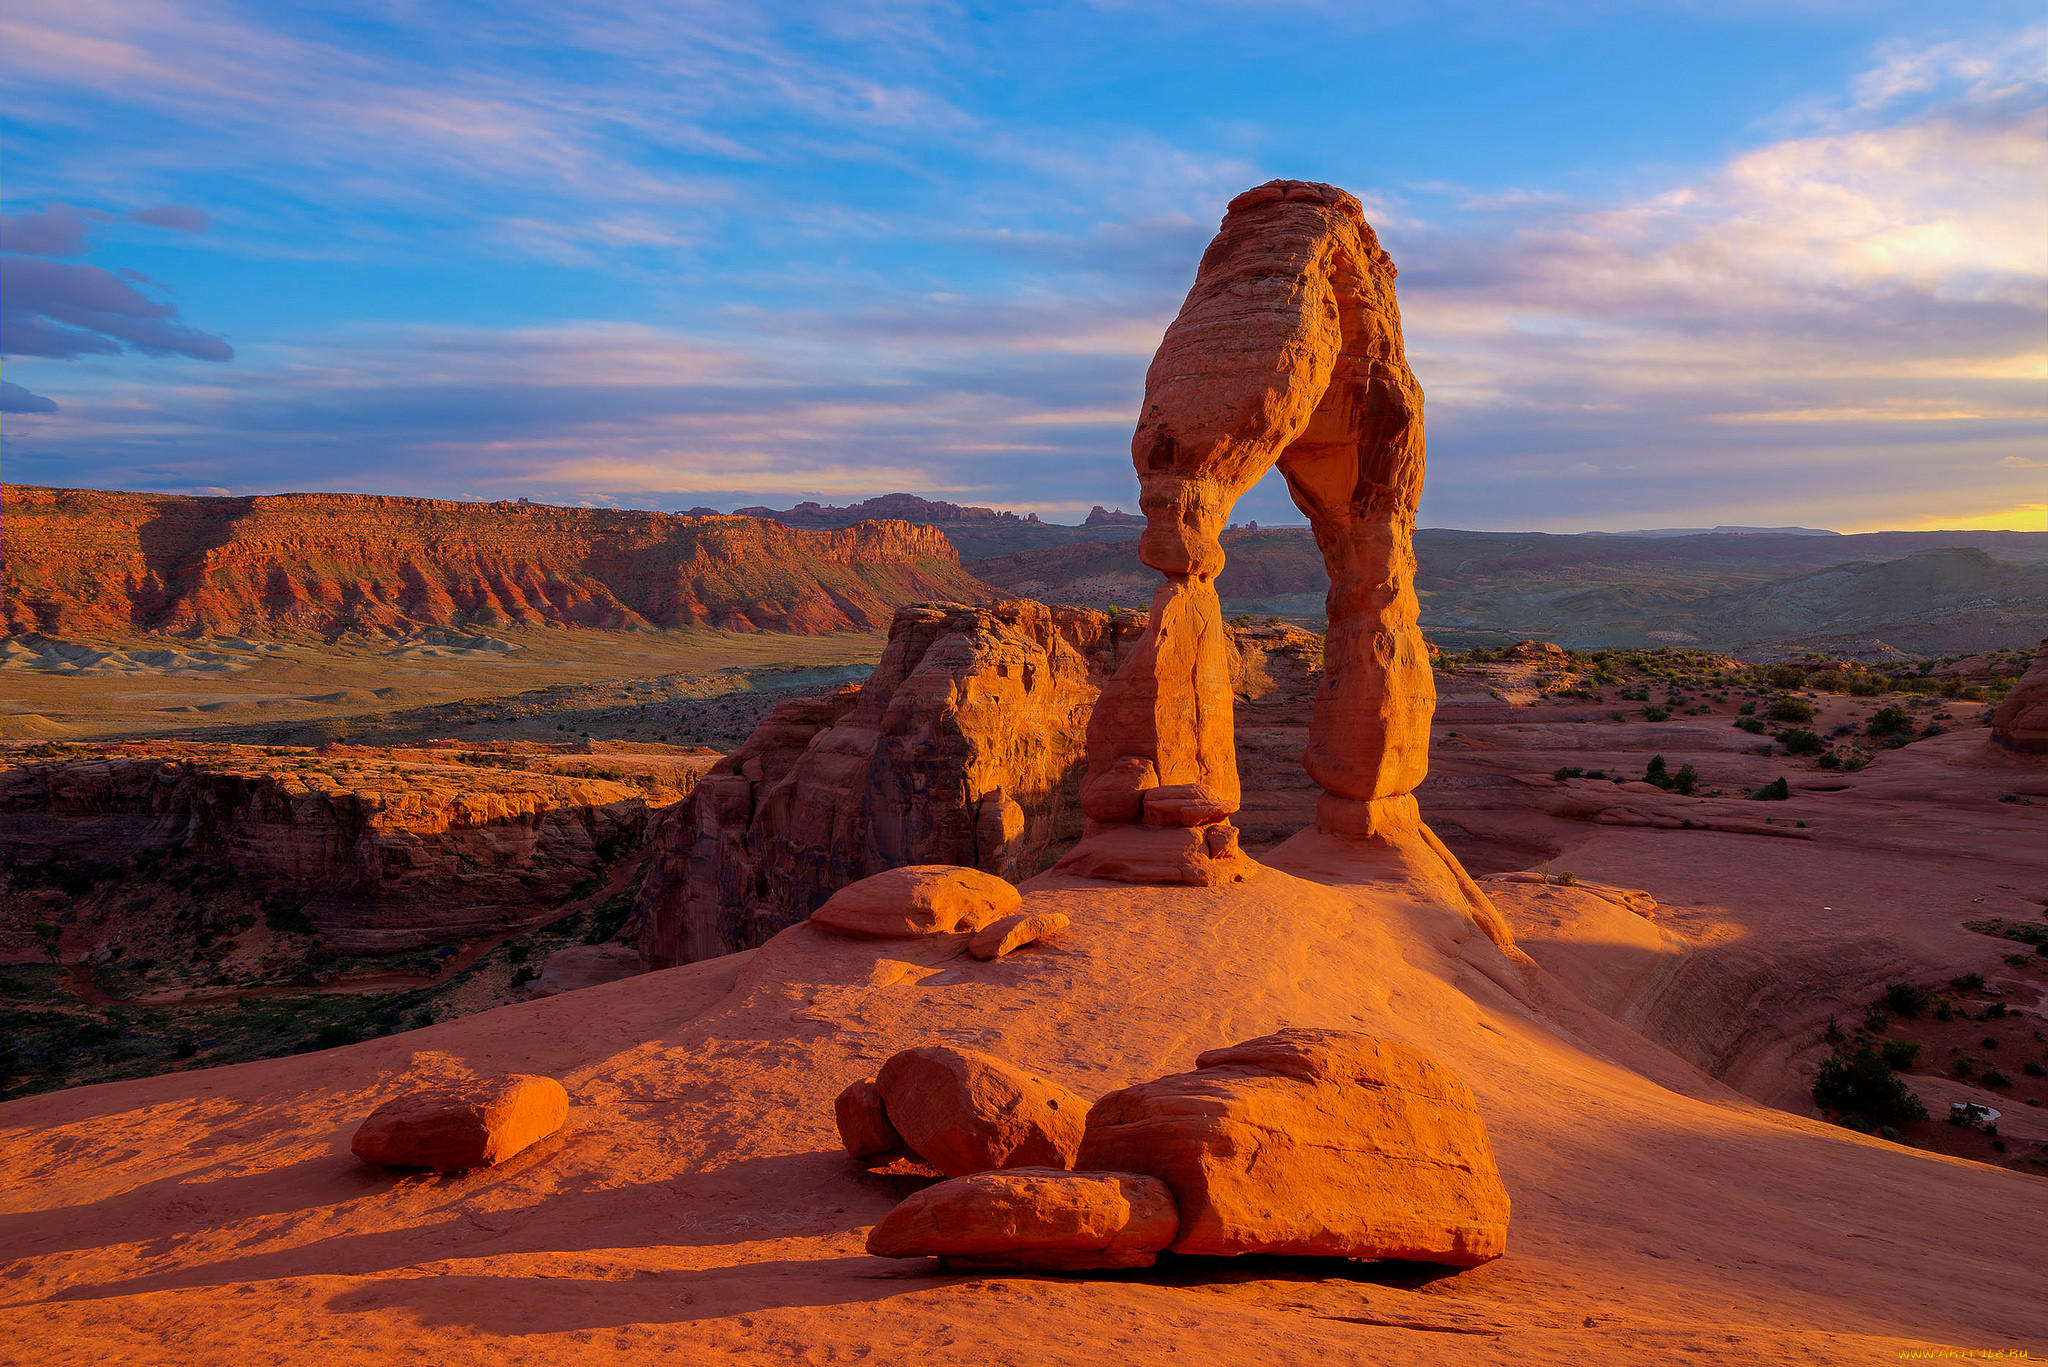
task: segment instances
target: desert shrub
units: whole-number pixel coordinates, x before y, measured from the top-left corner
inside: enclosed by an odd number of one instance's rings
[[[2014,1085],[2011,1079],[2006,1075],[1994,1068],[1986,1070],[1980,1080],[1983,1086],[1991,1088],[2010,1088]]]
[[[1689,763],[1681,766],[1672,780],[1672,789],[1682,795],[1692,795],[1698,790],[1699,778],[1696,768]]]
[[[1931,1004],[1932,999],[1923,991],[1911,984],[1902,982],[1889,984],[1880,998],[1887,1010],[1908,1018],[1915,1018]]]
[[[538,977],[538,969],[530,964],[519,967],[512,975],[510,981],[510,987],[517,988],[523,986]]]
[[[1557,875],[1557,881],[1560,886],[1569,887],[1577,887],[1577,881],[1575,873],[1568,871],[1563,871]]]
[[[1652,704],[1643,707],[1643,715],[1645,720],[1651,722],[1663,722],[1669,718],[1669,708]]]
[[[2022,1066],[2022,1070],[2027,1076],[2034,1077],[2048,1076],[2048,1067],[2038,1060],[2026,1060]]]
[[[1753,716],[1756,711],[1756,704],[1753,702],[1745,702],[1738,707],[1738,714],[1746,717]]]
[[[505,945],[507,961],[516,965],[524,962],[533,954],[534,947],[532,943],[524,940],[515,940]]]
[[[1902,1071],[1911,1067],[1921,1051],[1922,1046],[1918,1041],[1902,1040],[1884,1040],[1881,1045],[1881,1052],[1885,1062],[1891,1068]]]
[[[1972,971],[1949,979],[1949,985],[1959,990],[1970,991],[1981,990],[1985,985],[1986,981],[1982,974],[1978,972]]]
[[[1644,775],[1644,781],[1661,788],[1669,788],[1672,783],[1665,757],[1659,753],[1649,761]]]
[[[1959,1079],[1969,1079],[1975,1074],[1974,1064],[1968,1058],[1959,1058],[1952,1064],[1952,1070],[1955,1077]]]
[[[1910,716],[1905,709],[1895,705],[1889,705],[1878,710],[1869,720],[1866,726],[1868,734],[1874,737],[1902,735],[1910,731],[1912,724]]]
[[[1953,1019],[1956,1013],[1955,1008],[1946,998],[1936,1001],[1932,1014],[1936,1020],[1945,1022]]]
[[[1827,750],[1826,742],[1813,731],[1800,728],[1789,728],[1778,733],[1776,738],[1792,755],[1815,755]]]
[[[1836,1114],[1840,1120],[1861,1119],[1870,1125],[1896,1125],[1928,1118],[1924,1106],[1906,1083],[1887,1064],[1878,1051],[1866,1044],[1847,1058],[1837,1051],[1821,1062],[1811,1090],[1815,1103]]]
[[[322,1049],[332,1048],[350,1044],[353,1040],[353,1032],[350,1026],[344,1023],[330,1023],[320,1027],[315,1037],[316,1047]]]
[[[1738,728],[1755,735],[1765,734],[1767,729],[1764,723],[1752,716],[1745,716],[1737,719],[1734,724]]]
[[[1773,801],[1790,799],[1789,782],[1782,776],[1763,786],[1750,795],[1753,800]]]
[[[1583,776],[1585,772],[1582,767],[1570,766],[1562,766],[1554,771],[1553,778],[1560,781]]]
[[[1821,754],[1817,762],[1819,768],[1826,770],[1841,770],[1843,763],[1841,756],[1832,750],[1828,750]]]
[[[1790,723],[1801,723],[1813,721],[1815,710],[1811,704],[1800,698],[1787,694],[1772,700],[1767,712],[1769,718],[1776,721]]]

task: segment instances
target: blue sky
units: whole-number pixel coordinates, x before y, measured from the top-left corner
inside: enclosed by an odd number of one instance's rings
[[[1923,4],[1159,4],[698,6],[629,0],[234,5],[156,0],[14,0],[0,18],[6,217],[0,235],[1,452],[10,481],[183,491],[342,490],[667,508],[850,499],[899,489],[1077,520],[1091,504],[1134,505],[1127,447],[1147,362],[1229,197],[1274,175],[1334,181],[1359,195],[1396,262],[1411,360],[1429,398],[1428,525],[1569,530],[1734,522],[1865,527],[2043,526],[2048,296],[2040,192],[2048,166],[2048,36],[2033,5],[1985,3],[1939,19]],[[1240,504],[1243,517],[1295,520],[1272,480]]]

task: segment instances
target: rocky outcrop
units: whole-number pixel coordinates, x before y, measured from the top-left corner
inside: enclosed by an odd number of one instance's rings
[[[967,946],[971,955],[985,961],[1001,958],[1027,945],[1065,930],[1070,926],[1070,917],[1058,912],[1021,912],[993,922],[974,935]]]
[[[938,597],[975,601],[994,595],[962,569],[952,544],[939,531],[899,522],[867,522],[837,530],[802,530],[751,518],[329,494],[207,498],[9,486],[0,530],[0,617],[7,633],[337,636],[349,632],[408,633],[430,628],[574,627],[641,630],[704,626],[733,630],[808,633],[882,628],[900,604]]]
[[[1072,873],[1138,881],[1214,883],[1242,878],[1247,867],[1228,818],[1240,801],[1224,628],[1214,580],[1225,564],[1221,536],[1235,500],[1277,463],[1308,520],[1328,571],[1326,662],[1304,763],[1323,793],[1317,823],[1330,834],[1359,839],[1420,829],[1411,791],[1424,779],[1434,691],[1414,593],[1414,519],[1423,479],[1422,393],[1404,360],[1392,265],[1353,197],[1330,185],[1274,181],[1234,199],[1185,302],[1154,357],[1131,450],[1147,522],[1139,557],[1166,579],[1153,596],[1148,630],[1091,714],[1083,807],[1092,824],[1060,867]],[[1197,785],[1219,798],[1222,812],[1180,805],[1181,824],[1132,799],[1147,787]]]
[[[613,858],[641,846],[650,814],[645,793],[618,781],[458,764],[453,755],[397,751],[407,759],[341,760],[307,751],[153,743],[140,753],[111,752],[60,759],[18,758],[0,770],[0,857],[9,865],[132,878],[138,864],[223,868],[252,888],[303,913],[328,945],[354,953],[403,950],[518,928],[542,920]]]
[[[498,1165],[559,1130],[567,1120],[568,1096],[562,1084],[551,1078],[527,1074],[514,1075],[416,1090],[378,1107],[358,1128],[351,1141],[352,1152],[364,1162],[388,1168],[422,1168],[440,1172],[464,1172]]]
[[[2048,753],[2048,641],[2044,641],[2027,669],[1994,713],[1992,725],[1993,738],[2008,748],[2025,753]]]
[[[1174,1194],[1181,1222],[1172,1250],[1192,1254],[1273,1254],[1401,1259],[1470,1266],[1504,1253],[1510,1206],[1470,1091],[1460,1079],[1418,1049],[1345,1031],[1292,1029],[1198,1056],[1197,1070],[1114,1091],[1093,1105],[1077,1164],[1083,1170],[1142,1172],[1162,1179]]]
[[[716,764],[691,798],[663,815],[636,914],[647,966],[661,968],[758,945],[855,880],[905,864],[957,864],[1018,882],[1054,864],[1081,831],[1082,729],[1097,697],[1143,627],[1137,616],[1014,601],[986,607],[919,605],[898,611],[883,660],[865,684],[778,706],[740,749]],[[1228,678],[1249,705],[1275,711],[1304,706],[1316,689],[1322,640],[1308,632],[1276,627],[1226,630]]]
[[[980,506],[967,506],[931,500],[907,493],[879,495],[844,507],[805,500],[784,511],[761,505],[736,508],[733,515],[765,518],[795,527],[845,527],[862,521],[889,520],[943,526],[961,523],[1039,525],[1038,514],[1021,515]]]
[[[1075,1093],[995,1057],[972,1050],[934,1044],[901,1051],[884,1063],[874,1083],[888,1123],[911,1151],[949,1177],[1002,1168],[1025,1167],[1072,1168],[1089,1108]]]
[[[1148,1267],[1174,1239],[1179,1221],[1171,1192],[1158,1180],[1137,1174],[1072,1172],[1050,1169],[1021,1168],[949,1179],[911,1195],[870,1231],[866,1249],[877,1256],[900,1258],[939,1256],[954,1270],[1038,1270],[1069,1271]]]

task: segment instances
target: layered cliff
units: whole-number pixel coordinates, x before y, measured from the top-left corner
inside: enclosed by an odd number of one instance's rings
[[[541,920],[612,859],[640,848],[651,808],[648,788],[615,780],[460,763],[452,752],[339,750],[325,754],[269,748],[158,744],[43,759],[16,754],[0,771],[0,858],[10,873],[71,886],[145,881],[144,869],[174,880],[210,868],[302,915],[329,946],[352,953],[403,950],[520,928]],[[679,762],[663,786],[671,794],[690,783]]]
[[[934,528],[873,521],[835,530],[803,530],[753,518],[676,516],[651,512],[329,494],[212,498],[6,486],[0,530],[0,617],[9,633],[312,636],[457,627],[574,627],[639,630],[693,627],[808,633],[882,628],[898,605],[937,597],[980,601],[991,593],[963,569],[950,542]]]
[[[1078,796],[1086,716],[1143,629],[1140,617],[1014,600],[982,609],[950,604],[912,606],[897,612],[882,662],[866,683],[777,707],[741,748],[715,765],[691,797],[665,813],[652,836],[655,850],[637,908],[643,958],[650,967],[665,967],[756,945],[805,916],[841,885],[882,870],[910,863],[958,863],[1021,880],[1049,867],[1081,832]],[[1321,639],[1277,627],[1234,634],[1230,669],[1240,697],[1304,700],[1313,693]]]

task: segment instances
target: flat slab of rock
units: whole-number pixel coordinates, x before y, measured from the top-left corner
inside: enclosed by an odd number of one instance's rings
[[[1023,1168],[958,1177],[919,1191],[898,1205],[867,1237],[868,1252],[887,1257],[941,1256],[953,1267],[969,1269],[1081,1270],[1146,1267],[1174,1240],[1179,1221],[1172,1194],[1162,1181],[1143,1175]]]
[[[1019,910],[1022,895],[1007,880],[970,868],[948,865],[915,865],[897,868],[854,882],[836,892],[809,915],[812,925],[858,938],[897,938],[976,931]]]
[[[1066,914],[1055,912],[1016,913],[992,923],[977,933],[968,943],[969,953],[981,960],[992,960],[1004,956],[1025,945],[1067,929],[1071,920]]]
[[[429,1169],[442,1172],[457,1172],[489,1167],[503,1162],[560,1129],[567,1119],[568,1099],[564,1087],[554,1079],[536,1075],[512,1074],[473,1082],[419,1089],[379,1106],[358,1128],[351,1143],[352,1152],[365,1162],[384,1167]]]
[[[1510,1205],[1469,1089],[1450,1071],[1410,1046],[1343,1031],[1289,1030],[1199,1056],[1197,1070],[1114,1091],[1094,1104],[1077,1164],[1082,1169],[1141,1172],[1161,1178],[1174,1192],[1182,1223],[1172,1251],[1193,1254],[1278,1254],[1414,1260],[1468,1267],[1500,1256],[1505,1247]]]
[[[951,1178],[995,1169],[1025,1167],[1072,1168],[1082,1135],[1089,1106],[1076,1093],[997,1058],[975,1051],[935,1045],[909,1049],[890,1057],[875,1079],[889,1122],[912,1151]]]

